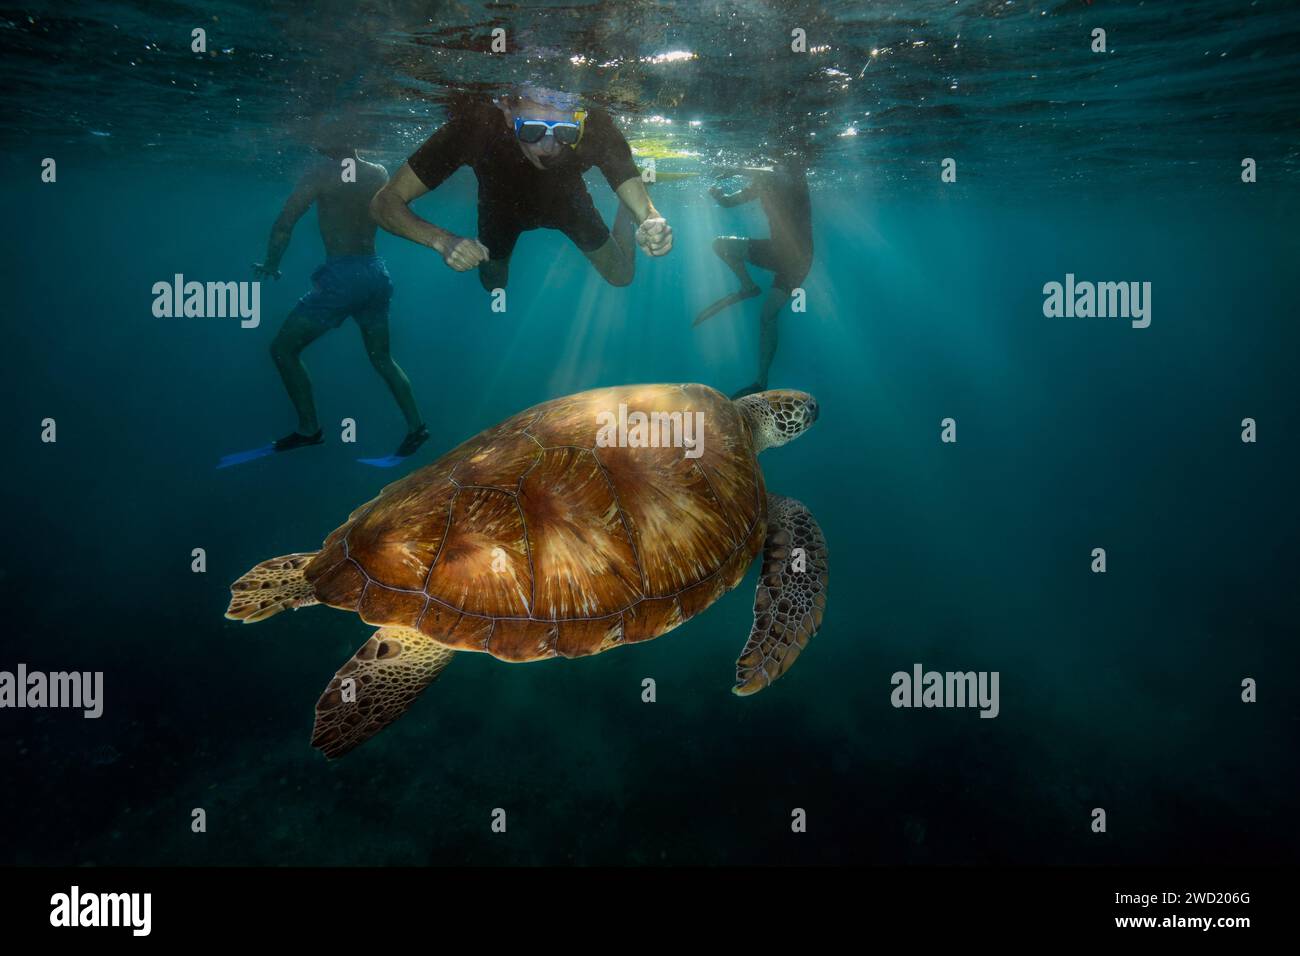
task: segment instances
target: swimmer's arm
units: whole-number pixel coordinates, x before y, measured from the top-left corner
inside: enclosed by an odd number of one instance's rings
[[[286,202],[271,229],[265,261],[254,265],[254,270],[261,275],[278,277],[280,263],[290,242],[294,227],[319,195],[319,180],[314,172],[308,172],[299,182]]]
[[[751,184],[734,193],[728,194],[716,185],[710,189],[710,195],[722,206],[728,208],[744,204],[754,200],[758,197],[758,189]]]
[[[710,189],[710,195],[723,207],[729,208],[750,202],[761,197],[764,190],[769,187],[774,174],[771,169],[760,167],[746,167],[730,171],[730,175],[748,175],[749,183],[735,193],[727,194],[718,185]]]
[[[637,224],[635,240],[645,253],[655,257],[666,255],[672,248],[673,236],[671,227],[650,200],[644,182],[637,176],[628,179],[620,185],[616,191],[622,205],[628,209]]]
[[[389,233],[430,248],[434,249],[445,256],[452,245],[460,241],[460,237],[416,215],[410,208],[410,203],[430,191],[411,168],[409,164],[404,164],[394,177],[372,197],[369,207],[371,215],[377,224]]]
[[[637,176],[628,179],[617,188],[616,192],[621,202],[633,215],[635,221],[638,226],[648,219],[656,219],[663,218],[651,201],[643,181]]]

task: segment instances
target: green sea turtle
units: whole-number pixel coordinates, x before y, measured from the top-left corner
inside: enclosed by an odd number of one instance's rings
[[[804,504],[767,492],[755,455],[799,436],[818,416],[817,402],[803,391],[769,390],[732,401],[705,385],[660,384],[594,390],[545,402],[480,433],[434,462],[383,489],[328,537],[318,552],[286,555],[263,562],[234,582],[227,617],[252,623],[284,610],[320,603],[355,613],[379,628],[337,673],[317,702],[312,744],[331,758],[345,754],[398,718],[459,651],[481,651],[511,663],[588,655],[663,635],[697,614],[741,581],[754,558],[763,550],[751,634],[737,662],[735,694],[752,695],[785,673],[822,624],[828,557],[822,531]]]

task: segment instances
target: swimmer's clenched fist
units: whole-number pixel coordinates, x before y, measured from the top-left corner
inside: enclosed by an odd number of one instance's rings
[[[453,236],[444,242],[441,249],[444,261],[452,270],[459,272],[464,272],[477,267],[483,262],[488,260],[490,256],[489,251],[482,243],[474,239]]]
[[[646,254],[657,257],[667,254],[672,249],[672,229],[664,218],[658,217],[645,219],[636,231],[636,241]]]

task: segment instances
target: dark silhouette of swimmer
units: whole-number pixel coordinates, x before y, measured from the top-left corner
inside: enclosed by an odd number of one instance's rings
[[[510,258],[520,234],[539,228],[559,229],[580,249],[607,283],[626,287],[634,277],[636,245],[652,256],[664,256],[672,247],[672,231],[649,198],[626,141],[604,109],[583,108],[575,96],[528,85],[496,100],[465,98],[450,109],[449,120],[426,141],[370,203],[373,216],[386,231],[436,250],[455,272],[478,268],[481,283],[486,290],[506,287]],[[478,181],[478,238],[462,238],[419,217],[409,208],[412,202],[441,184],[461,166],[471,166]],[[620,201],[612,232],[596,209],[582,177],[591,166],[597,166]]]
[[[715,238],[713,250],[740,280],[741,289],[718,300],[700,313],[693,324],[698,325],[733,305],[759,295],[761,291],[746,269],[745,262],[774,273],[773,284],[763,302],[760,317],[760,337],[758,375],[754,383],[736,393],[733,398],[765,390],[778,342],[777,316],[810,270],[813,252],[811,212],[804,158],[792,151],[785,154],[770,167],[726,168],[717,171],[722,176],[745,175],[749,184],[730,195],[715,185],[709,193],[723,207],[732,207],[758,199],[769,223],[770,238],[760,239],[726,236]]]
[[[321,158],[302,176],[272,227],[265,261],[253,265],[258,278],[280,278],[279,265],[289,243],[293,228],[314,202],[317,207],[319,229],[327,259],[312,275],[313,288],[299,300],[271,344],[271,354],[299,417],[298,430],[274,443],[275,452],[323,443],[310,380],[300,357],[303,350],[327,331],[339,327],[349,315],[356,321],[371,363],[390,389],[406,421],[408,432],[396,453],[399,458],[411,455],[428,437],[407,376],[390,355],[388,316],[393,286],[384,261],[375,254],[376,225],[369,213],[370,198],[389,180],[385,167],[360,159],[353,147],[329,143],[315,147]]]

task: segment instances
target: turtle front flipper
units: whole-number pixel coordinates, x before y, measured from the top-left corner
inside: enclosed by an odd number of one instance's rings
[[[305,577],[304,569],[316,556],[316,552],[284,555],[261,562],[231,584],[231,600],[225,615],[228,619],[241,620],[246,624],[258,622],[283,610],[318,604],[312,585]]]
[[[382,730],[406,712],[413,701],[447,666],[455,652],[418,631],[405,627],[387,626],[376,631],[348,662],[339,669],[318,701],[311,744],[330,758],[340,757]]]
[[[768,494],[768,526],[763,555],[763,565],[755,597],[753,625],[749,639],[737,662],[737,682],[732,692],[740,696],[747,696],[765,688],[787,671],[820,627],[824,611],[828,569],[827,547],[821,529],[807,508],[795,499]]]

